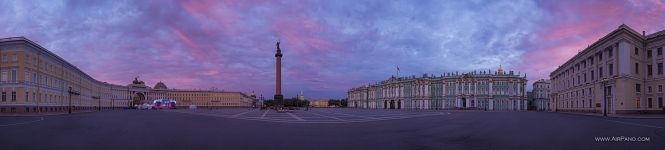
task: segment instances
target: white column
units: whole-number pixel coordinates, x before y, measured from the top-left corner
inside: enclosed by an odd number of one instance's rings
[[[489,95],[492,96],[493,94],[493,84],[490,80],[489,85]]]
[[[489,101],[489,110],[494,110],[494,101],[495,100],[491,99]]]
[[[459,95],[459,91],[460,93],[459,88],[459,84],[461,83],[457,82],[455,84],[455,91],[454,89],[455,93],[455,94]]]
[[[510,103],[510,109],[513,110],[515,109],[515,103],[516,101],[515,100],[511,100]]]
[[[446,83],[444,83],[446,82],[442,83],[441,88],[442,86],[441,91],[442,92],[441,96],[445,96],[447,94],[446,91]]]
[[[477,94],[478,90],[478,85],[477,87],[478,83],[476,82],[475,81],[473,85],[474,87],[474,94],[473,92],[474,95]]]
[[[523,109],[521,110],[527,110],[528,106],[527,108],[527,101],[523,101]],[[541,104],[542,106],[542,101]],[[540,107],[543,108],[545,107]]]
[[[459,97],[456,97],[455,102],[456,107],[461,107],[460,101]]]

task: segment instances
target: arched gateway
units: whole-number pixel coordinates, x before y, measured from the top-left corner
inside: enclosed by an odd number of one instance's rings
[[[147,103],[152,103],[148,101],[147,96],[148,88],[143,81],[137,79],[139,78],[137,76],[134,81],[130,84],[128,85],[130,98],[131,100],[130,107],[133,107],[137,105],[141,105]]]
[[[139,105],[147,103],[149,103],[146,98],[145,94],[144,94],[140,92],[137,92],[132,95],[132,105]]]

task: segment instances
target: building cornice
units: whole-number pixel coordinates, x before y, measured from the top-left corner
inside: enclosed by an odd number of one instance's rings
[[[594,49],[597,48],[606,42],[610,40],[610,39],[619,35],[622,33],[626,33],[627,35],[632,37],[641,41],[645,41],[645,36],[641,35],[628,26],[624,24],[623,24],[619,26],[619,27],[608,34],[604,36],[587,47],[586,48],[569,59],[562,65],[558,66],[555,70],[550,73],[550,77],[552,77],[558,72],[566,68],[561,68],[567,66],[572,63],[576,60],[585,55]]]

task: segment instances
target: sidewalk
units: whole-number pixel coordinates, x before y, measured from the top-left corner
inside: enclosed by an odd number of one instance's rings
[[[69,114],[66,112],[64,113],[14,113],[0,114],[0,117],[28,117],[41,116],[45,116],[60,115]]]
[[[28,117],[43,116],[47,116],[62,115],[66,115],[69,113],[67,112],[58,112],[54,113],[0,113],[0,117]],[[70,113],[73,114],[78,114],[87,113],[100,112],[98,111],[77,111],[75,112]],[[102,110],[105,111],[109,111],[107,110]]]
[[[607,114],[607,117],[618,118],[641,119],[665,119],[665,114]],[[581,115],[594,116],[603,117],[603,114],[601,113],[589,113],[571,112],[552,112],[555,113],[561,113],[566,114]]]

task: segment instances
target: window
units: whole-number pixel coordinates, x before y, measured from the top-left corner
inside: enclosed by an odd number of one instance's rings
[[[16,71],[14,68],[12,71],[11,69],[12,82],[16,82],[17,74],[16,75]]]
[[[648,50],[647,53],[647,58],[651,58],[652,56],[652,50]]]
[[[603,76],[602,71],[603,73],[603,70],[601,66],[598,71],[599,71],[599,78],[602,78]]]
[[[648,98],[647,100],[648,106],[648,108],[652,108],[652,98]]]
[[[577,77],[577,83],[580,84],[581,84],[581,79],[579,75]]]
[[[634,50],[634,54],[638,56],[639,56],[639,49],[636,47]]]
[[[592,69],[591,74],[591,80],[594,80],[594,71]]]
[[[659,56],[663,54],[662,50],[662,46],[661,48],[658,48],[657,51],[657,55]]]
[[[647,74],[648,76],[652,76],[652,65],[650,64],[648,65],[647,66]]]
[[[0,77],[0,81],[4,82],[8,81],[8,75],[7,71],[2,71]]]
[[[583,67],[586,68],[587,66],[586,61],[582,61]]]
[[[647,88],[647,92],[650,93],[652,92],[652,86],[648,86]]]
[[[659,108],[662,108],[663,106],[663,101],[662,97],[659,97],[658,100],[658,104]]]
[[[578,64],[576,65],[578,72],[580,69],[580,65]]]
[[[636,92],[641,92],[641,85],[640,84],[636,84],[635,88]]]
[[[611,76],[613,75],[613,64],[609,64],[608,69],[609,73],[607,74]]]
[[[663,88],[663,86],[662,85],[658,85],[658,92],[662,92]]]
[[[602,61],[602,53],[598,53],[598,58],[599,62]]]
[[[17,57],[16,54],[13,54],[12,57],[12,62],[16,62],[17,61]]]
[[[608,51],[608,57],[612,57],[613,55],[613,51],[611,47],[609,47],[605,49]]]
[[[658,75],[662,75],[663,73],[663,63],[658,63],[657,69],[658,73]]]
[[[27,92],[25,92],[25,101],[28,102],[29,102],[29,93]]]
[[[25,71],[24,77],[25,76],[23,81],[26,82],[28,82],[30,80],[30,76],[28,71]]]
[[[637,63],[635,63],[635,74],[639,74],[639,64]]]
[[[14,91],[10,94],[13,94],[11,96],[11,100],[12,102],[16,102],[16,92]]]
[[[584,82],[587,83],[587,74],[585,73],[583,74],[584,80]]]
[[[2,92],[2,96],[1,101],[4,102],[6,101],[7,97],[6,96],[6,92]]]

